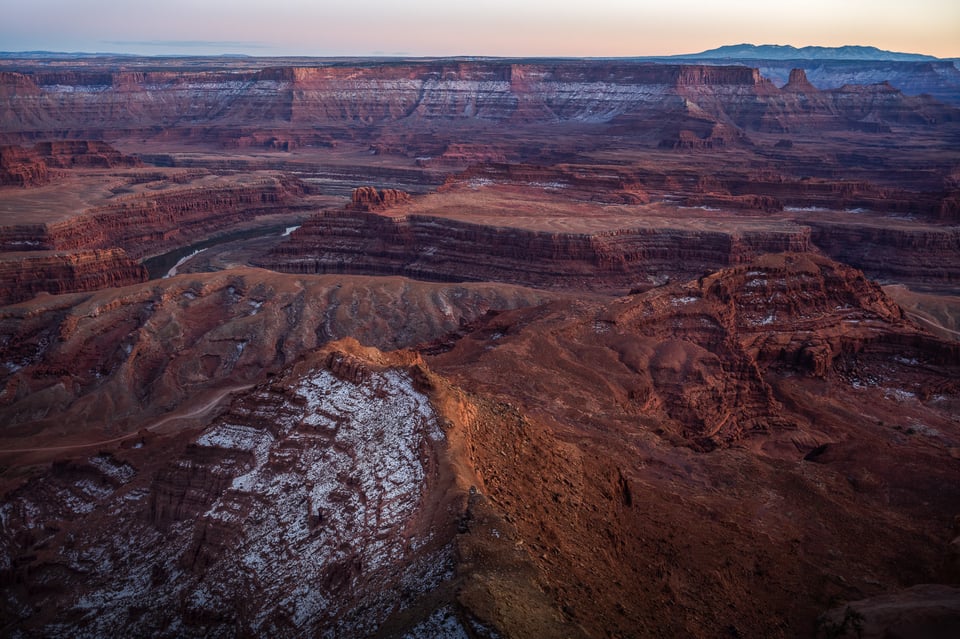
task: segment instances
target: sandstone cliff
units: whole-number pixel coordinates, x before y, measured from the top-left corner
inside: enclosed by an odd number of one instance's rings
[[[490,339],[489,334],[514,335],[513,323],[542,322],[545,327],[559,320],[560,326],[549,333],[532,330],[521,350],[541,352],[564,349],[559,361],[576,361],[571,339],[591,352],[590,360],[569,370],[569,400],[594,416],[603,413],[594,383],[615,394],[616,410],[642,420],[664,410],[670,417],[658,419],[661,428],[672,421],[678,429],[674,434],[693,444],[710,447],[733,442],[754,432],[797,427],[781,420],[782,408],[766,378],[771,368],[786,367],[818,378],[839,374],[838,363],[855,353],[885,361],[886,357],[916,358],[934,365],[956,366],[960,350],[921,332],[904,319],[902,311],[858,271],[813,254],[790,254],[762,257],[747,265],[725,269],[688,284],[664,287],[622,299],[594,312],[592,323],[576,319],[571,325],[561,320],[564,312],[523,320],[521,312],[493,320],[475,339],[458,342],[452,354],[440,357],[471,361],[462,374],[479,376],[492,365],[508,366],[498,358],[514,354],[514,349],[482,351],[469,351]],[[535,380],[547,378],[542,369],[561,365],[536,359],[527,378]],[[936,393],[910,374],[910,392],[926,398]],[[539,405],[534,387],[529,389],[531,402]],[[493,377],[482,386],[499,387]]]
[[[50,169],[85,168],[106,168],[142,166],[142,162],[137,158],[125,155],[105,142],[95,141],[72,140],[70,141],[50,141],[38,143],[29,149],[13,146],[0,147],[0,186],[9,185],[25,187],[36,186],[47,183],[50,178]]]
[[[644,123],[646,128],[657,127],[655,113],[693,122],[704,120],[749,130],[788,130],[809,128],[811,121],[819,127],[844,128],[861,123],[957,119],[956,110],[882,87],[820,91],[798,81],[781,91],[755,69],[743,67],[650,64],[608,61],[536,63],[433,61],[369,66],[281,67],[244,72],[198,71],[115,72],[34,70],[29,74],[3,73],[0,129],[6,137],[20,140],[63,135],[68,131],[98,132],[97,138],[150,132],[159,129],[207,131],[210,139],[237,140],[261,130],[305,131],[311,127],[361,124],[367,128],[398,121],[418,126],[440,121],[540,123]],[[800,105],[797,101],[799,93],[810,96]]]
[[[669,277],[687,278],[718,267],[745,262],[762,253],[809,248],[809,235],[800,227],[782,230],[745,230],[734,233],[699,231],[676,228],[627,228],[589,233],[546,232],[516,227],[501,227],[425,215],[378,214],[349,208],[324,212],[306,221],[287,241],[255,261],[257,265],[289,273],[340,273],[402,275],[436,281],[498,281],[550,289],[572,289],[622,292]]]
[[[309,189],[304,183],[286,176],[267,175],[243,182],[219,182],[207,186],[190,184],[177,188],[122,197],[111,203],[93,207],[63,220],[46,224],[24,224],[0,226],[0,250],[9,251],[43,249],[59,251],[121,248],[134,258],[163,252],[253,220],[258,216],[281,212],[286,213],[304,206],[300,200]]]
[[[924,284],[953,285],[960,280],[960,263],[956,260],[960,253],[960,229],[956,226],[924,226],[892,221],[886,226],[879,224],[858,224],[818,220],[807,222],[812,230],[812,242],[831,257],[861,269],[878,279]]]
[[[43,251],[24,253],[0,253],[0,305],[10,304],[26,300],[41,292],[53,294],[90,291],[128,285],[146,281],[148,276],[145,268],[127,255],[122,249],[102,249],[104,250],[59,251],[55,252]]]

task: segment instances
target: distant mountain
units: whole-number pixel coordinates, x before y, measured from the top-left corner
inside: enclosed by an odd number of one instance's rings
[[[766,45],[738,44],[724,46],[699,53],[678,55],[669,57],[680,59],[783,60],[855,60],[878,61],[929,61],[939,59],[928,55],[887,51],[869,46],[853,46],[831,47],[809,46],[799,48],[788,45]]]

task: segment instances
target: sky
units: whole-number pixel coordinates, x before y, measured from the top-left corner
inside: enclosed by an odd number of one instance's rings
[[[339,56],[397,55],[410,56],[644,56],[694,53],[727,44],[747,43],[832,46],[865,45],[893,51],[923,53],[940,57],[960,57],[960,0],[447,0],[157,0],[0,0],[0,52],[37,50],[130,53],[153,55],[216,54]]]

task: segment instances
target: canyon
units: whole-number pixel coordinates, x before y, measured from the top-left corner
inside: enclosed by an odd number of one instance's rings
[[[952,61],[649,60],[356,59],[23,57],[0,56],[0,566],[2,633],[12,636],[647,637],[841,637],[960,627],[960,475],[960,108]]]

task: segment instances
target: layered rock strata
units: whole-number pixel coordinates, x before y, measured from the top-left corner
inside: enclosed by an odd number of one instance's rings
[[[126,184],[139,179],[158,183],[157,188],[144,190],[138,194],[109,198],[106,202],[47,223],[8,223],[0,225],[0,299],[7,303],[24,300],[39,292],[62,293],[88,291],[144,281],[146,270],[134,261],[255,224],[261,216],[306,214],[309,207],[304,198],[311,188],[296,179],[278,175],[258,176],[250,180],[217,181],[203,178],[186,185],[177,184],[178,176],[154,180],[154,176],[135,174],[119,178]]]
[[[945,226],[937,227],[890,221],[887,226],[879,223],[857,224],[823,221],[807,221],[812,230],[811,238],[814,244],[833,258],[868,272],[873,277],[881,280],[952,286],[960,280],[960,226]]]
[[[734,442],[757,431],[797,428],[780,417],[784,411],[767,379],[770,370],[784,368],[821,378],[837,374],[848,356],[923,362],[933,368],[944,366],[950,371],[960,363],[960,348],[923,333],[908,322],[899,307],[860,272],[812,254],[766,255],[747,265],[725,269],[687,284],[662,287],[637,296],[626,297],[594,311],[592,323],[583,321],[583,309],[571,323],[563,320],[563,312],[537,314],[534,319],[522,318],[522,311],[494,319],[471,340],[465,339],[443,358],[471,362],[462,372],[481,379],[490,366],[509,366],[500,357],[511,357],[517,349],[500,350],[500,341],[512,343],[516,325],[542,324],[545,330],[527,332],[521,350],[532,352],[563,350],[557,357],[573,366],[560,377],[546,374],[543,369],[557,365],[531,358],[525,380],[553,379],[556,384],[567,378],[568,406],[579,406],[592,420],[653,419],[665,430],[671,422],[686,441],[711,448]],[[939,381],[924,389],[923,375],[910,379],[909,394],[928,398],[938,393]],[[500,336],[493,348],[473,353],[470,349],[489,342],[492,332]],[[531,405],[540,405],[535,387],[528,388]],[[589,359],[574,366],[581,352],[590,352]],[[603,397],[613,392],[613,406],[599,397],[601,386]],[[493,375],[483,386],[499,387]],[[956,393],[956,382],[948,385]],[[653,418],[661,410],[667,414]]]
[[[71,457],[25,477],[4,477],[0,573],[8,586],[2,607],[8,628],[26,636],[134,631],[141,635],[298,634],[345,637],[376,636],[580,637],[666,633],[707,639],[719,629],[748,636],[814,636],[819,613],[839,600],[855,601],[938,578],[951,538],[950,525],[959,500],[957,466],[960,348],[917,329],[863,274],[819,256],[784,254],[617,300],[554,297],[548,304],[467,318],[425,359],[410,352],[381,353],[348,339],[315,351],[296,331],[311,316],[310,303],[343,294],[342,310],[367,319],[370,339],[389,333],[369,323],[376,313],[354,306],[359,291],[305,290],[290,297],[282,278],[265,273],[183,277],[142,287],[168,293],[139,306],[79,296],[75,309],[53,297],[47,312],[27,311],[12,325],[28,339],[6,339],[4,358],[19,348],[23,373],[54,375],[71,347],[91,355],[129,334],[128,324],[153,313],[129,351],[123,345],[110,356],[144,366],[151,330],[184,359],[157,352],[153,368],[172,370],[196,392],[182,361],[205,360],[215,346],[242,353],[233,368],[213,369],[206,375],[240,381],[243,357],[268,355],[253,337],[278,323],[293,362],[253,378],[221,412],[180,411],[190,429],[144,411],[129,438],[58,453]],[[100,367],[95,377],[152,405],[170,405],[156,384],[121,367]],[[207,315],[248,308],[247,315],[213,321],[210,340],[187,341],[186,330]],[[413,282],[381,280],[385,291],[412,293]],[[444,288],[417,284],[421,305]],[[449,291],[435,300],[440,310],[455,299]],[[373,304],[381,315],[398,304]],[[51,386],[82,386],[80,379]]]
[[[498,281],[550,289],[572,289],[623,292],[668,277],[690,277],[723,266],[745,262],[763,253],[790,250],[803,251],[809,248],[809,234],[799,226],[782,230],[723,232],[695,231],[679,228],[626,228],[588,233],[547,232],[513,227],[501,227],[425,215],[382,214],[358,211],[350,207],[343,210],[326,211],[308,220],[285,242],[255,261],[257,265],[289,273],[339,273],[404,275],[427,280],[450,281]]]
[[[751,130],[783,131],[809,126],[812,116],[818,125],[839,128],[876,126],[876,122],[956,119],[956,111],[930,100],[905,96],[885,85],[820,91],[797,80],[782,91],[751,68],[596,61],[592,62],[519,63],[450,61],[361,66],[281,67],[242,72],[204,71],[108,72],[79,70],[69,74],[37,70],[27,74],[4,72],[0,76],[4,116],[0,129],[19,140],[66,135],[70,129],[98,133],[97,137],[153,133],[157,128],[205,131],[219,129],[234,141],[243,135],[242,127],[301,129],[359,123],[369,126],[401,121],[419,124],[440,121],[539,123],[609,123],[623,127],[654,123],[653,114],[669,111],[679,119],[672,127],[679,139],[724,138],[717,135],[716,123]],[[810,96],[798,104],[798,95]],[[277,136],[265,139],[272,145]],[[698,131],[706,123],[706,134]]]
[[[38,143],[29,149],[16,146],[0,147],[0,186],[11,185],[25,187],[42,185],[50,181],[51,169],[87,168],[109,168],[142,166],[142,162],[137,158],[125,155],[105,142],[97,141],[69,140],[71,141],[50,141]]]
[[[49,584],[40,598],[15,585],[3,603],[8,623],[11,601],[21,600],[16,615],[30,633],[81,632],[99,636],[126,631],[149,637],[169,632],[211,635],[308,633],[318,636],[364,636],[376,631],[396,608],[407,608],[452,578],[451,518],[433,504],[447,500],[448,478],[438,485],[439,450],[445,439],[440,416],[418,383],[417,358],[360,356],[355,341],[347,349],[317,353],[236,399],[229,409],[185,445],[178,446],[150,480],[143,454],[99,455],[84,458],[49,479],[35,481],[4,499],[3,516],[18,532],[18,537],[3,535],[4,572],[8,579],[31,565],[31,582]],[[52,550],[25,556],[24,537]],[[126,569],[119,575],[114,564],[122,554]],[[72,575],[53,579],[63,570]]]
[[[135,432],[147,418],[159,418],[199,393],[214,393],[256,380],[266,370],[272,370],[296,360],[301,354],[333,340],[351,336],[384,349],[407,347],[436,339],[492,311],[539,304],[556,295],[499,284],[436,285],[388,278],[318,277],[289,277],[254,269],[239,269],[228,272],[179,276],[127,288],[82,295],[44,297],[0,310],[0,413],[7,437],[34,436],[71,440],[85,431],[103,434]],[[71,433],[58,435],[64,414],[70,414]]]
[[[254,184],[208,188],[182,189],[168,195],[131,197],[117,203],[97,207],[63,221],[45,225],[43,236],[35,241],[56,250],[120,247],[136,258],[165,251],[254,219],[259,216],[282,210],[288,212],[296,206],[298,198],[306,192],[303,184],[286,177],[267,177]],[[0,228],[0,247],[4,246],[5,239]]]
[[[0,304],[10,304],[30,299],[40,292],[55,294],[90,291],[129,285],[146,281],[148,277],[146,269],[120,249],[105,249],[68,252],[45,251],[26,253],[0,253]]]

